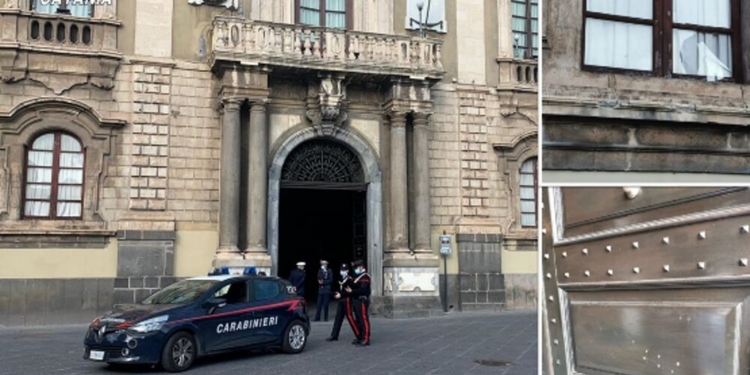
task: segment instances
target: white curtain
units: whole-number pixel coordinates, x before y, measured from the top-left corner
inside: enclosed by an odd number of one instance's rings
[[[646,71],[652,70],[653,40],[652,26],[633,24],[588,18],[586,22],[585,64],[589,65]]]
[[[90,4],[71,4],[73,3],[67,5],[71,15],[81,17],[91,17],[92,7]]]
[[[58,183],[63,184],[82,184],[83,180],[83,169],[60,169],[58,177]]]
[[[49,216],[50,204],[49,202],[39,201],[27,201],[25,205],[25,211],[24,209],[25,216],[35,216],[44,217]]]
[[[39,137],[35,140],[32,146],[32,149],[37,150],[53,150],[54,144],[54,134],[46,134]]]
[[[342,28],[346,28],[346,7],[345,0],[326,0],[326,27]]]
[[[705,76],[710,80],[719,80],[732,76],[732,50],[731,35],[702,33],[691,30],[685,30],[673,29],[673,47],[674,73]]]
[[[60,167],[65,168],[83,168],[83,160],[84,158],[82,153],[60,153]]]
[[[81,152],[82,150],[79,141],[72,137],[64,134],[61,137],[61,151],[72,152]]]
[[[653,0],[588,0],[587,3],[587,11],[616,15],[636,18],[649,19],[653,19]]]
[[[38,12],[43,13],[55,14],[57,10],[58,6],[57,7],[56,3],[50,1],[34,0],[34,10]]]
[[[319,9],[320,4],[318,0],[301,0],[300,5],[300,23],[305,25],[320,26],[320,15],[319,11],[312,10],[303,8]]]
[[[674,15],[673,19],[675,23],[691,24],[716,27],[731,28],[731,4],[730,0],[673,0]]]
[[[81,217],[81,203],[75,202],[57,202],[57,217]]]

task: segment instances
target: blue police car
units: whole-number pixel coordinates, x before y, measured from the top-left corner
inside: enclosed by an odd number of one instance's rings
[[[279,348],[288,353],[299,353],[305,348],[310,327],[305,300],[297,296],[293,286],[287,281],[279,278],[249,275],[234,276],[228,275],[186,278],[158,291],[137,304],[116,305],[112,311],[94,320],[87,331],[84,341],[85,359],[113,364],[159,364],[169,372],[185,371],[201,356],[240,349],[259,347]]]

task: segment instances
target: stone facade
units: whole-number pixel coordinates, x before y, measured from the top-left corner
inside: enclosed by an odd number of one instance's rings
[[[107,29],[94,34],[87,63],[79,56],[81,48],[28,39],[17,33],[0,33],[0,57],[18,51],[10,41],[22,40],[28,47],[28,62],[43,57],[55,63],[52,69],[37,69],[14,60],[0,66],[0,245],[4,266],[0,264],[0,288],[9,288],[22,277],[44,283],[20,288],[51,288],[52,292],[35,293],[37,305],[59,306],[54,289],[71,284],[67,308],[78,302],[93,315],[113,302],[134,302],[179,278],[205,274],[213,266],[252,266],[275,275],[279,266],[278,234],[280,174],[287,156],[307,140],[327,140],[345,145],[360,158],[366,185],[367,260],[374,279],[373,312],[395,318],[440,314],[442,294],[455,308],[535,308],[536,251],[536,230],[520,227],[519,169],[522,162],[536,157],[537,112],[536,62],[511,59],[510,43],[497,35],[509,36],[510,19],[493,16],[509,14],[510,1],[484,2],[491,19],[478,25],[469,17],[463,0],[446,1],[449,34],[429,33],[426,40],[403,28],[404,0],[358,3],[353,11],[386,10],[393,17],[354,17],[354,31],[300,27],[301,34],[318,36],[302,41],[289,28],[294,19],[293,1],[243,0],[237,10],[173,1],[119,2],[112,13],[96,8],[92,22]],[[59,129],[76,136],[86,147],[82,220],[31,220],[23,218],[25,149],[37,134]],[[25,30],[26,22],[48,17],[29,11],[28,2],[7,2],[0,10],[1,30]],[[0,325],[56,324],[50,316],[22,318],[32,310],[6,310],[12,299],[0,299]],[[458,35],[473,34],[483,53],[457,55]],[[455,250],[446,263],[438,256],[438,234],[453,234]],[[152,14],[166,14],[158,42],[152,43]],[[100,295],[95,302],[77,297],[94,279]],[[64,72],[76,70],[91,73],[75,82]],[[447,295],[442,292],[444,263],[448,272]],[[203,31],[188,41],[180,36],[193,34],[199,24]],[[325,40],[326,50],[310,40]],[[119,48],[111,52],[111,37]]]
[[[697,176],[696,173],[735,175],[748,173],[747,121],[750,115],[746,93],[750,79],[750,62],[746,48],[736,51],[737,57],[734,61],[733,76],[718,81],[698,76],[689,77],[672,73],[672,47],[664,54],[654,53],[653,71],[634,72],[584,65],[584,0],[549,1],[544,8],[546,40],[544,54],[544,131],[542,136],[544,152],[544,170],[557,173],[546,174],[544,178],[558,176],[567,182],[578,172],[602,172],[592,181],[607,181],[606,172],[641,172],[693,174],[683,181],[714,181],[710,175]],[[747,22],[750,8],[746,2],[739,2],[737,19],[741,24],[731,26],[739,31],[732,40],[741,39],[739,45],[747,46],[750,41]]]

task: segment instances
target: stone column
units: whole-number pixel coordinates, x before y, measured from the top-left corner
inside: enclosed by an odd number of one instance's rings
[[[428,125],[429,121],[430,113],[419,112],[414,114],[413,125],[413,148],[414,166],[415,200],[414,204],[415,214],[415,251],[420,252],[431,252],[430,240],[431,224],[429,164],[429,153],[428,149],[429,135]]]
[[[407,182],[406,112],[394,112],[390,114],[391,123],[390,156],[390,193],[391,229],[390,250],[394,252],[403,252],[408,251],[408,205]]]
[[[240,134],[240,107],[243,99],[235,98],[230,98],[223,101],[220,179],[220,207],[219,230],[219,246],[215,259],[242,259],[238,244],[239,226],[240,170],[239,166],[241,145]]]
[[[262,100],[251,101],[249,138],[248,189],[248,202],[246,215],[247,231],[248,253],[267,253],[266,234],[267,210],[267,193],[268,169],[267,165],[268,145],[268,129],[266,107],[266,101]]]

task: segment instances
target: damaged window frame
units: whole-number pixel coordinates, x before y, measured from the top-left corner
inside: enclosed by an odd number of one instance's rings
[[[730,20],[731,24],[729,28],[677,23],[673,21],[673,8],[674,0],[653,0],[653,14],[652,19],[646,19],[588,11],[588,0],[583,0],[581,60],[581,70],[586,71],[604,73],[622,73],[637,76],[645,76],[692,79],[704,81],[731,82],[741,83],[743,80],[740,0],[730,0]],[[586,23],[589,18],[647,26],[651,26],[653,32],[652,55],[652,67],[651,71],[593,65],[586,64]],[[711,76],[673,73],[673,33],[674,29],[695,31],[699,33],[706,33],[726,35],[731,37],[731,50],[732,75],[719,80],[712,80]]]

